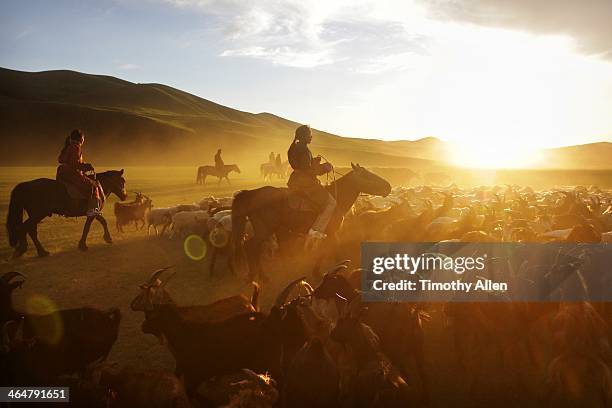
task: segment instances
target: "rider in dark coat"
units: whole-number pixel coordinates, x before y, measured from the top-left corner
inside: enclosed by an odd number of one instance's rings
[[[216,170],[220,177],[223,173],[224,169],[224,163],[221,157],[221,149],[218,149],[217,152],[214,157],[215,165]]]
[[[56,180],[70,185],[76,188],[83,196],[88,198],[88,208],[87,215],[94,215],[100,212],[102,205],[103,195],[100,191],[98,183],[85,175],[84,173],[88,171],[93,171],[93,166],[89,163],[85,163],[82,156],[82,146],[85,140],[83,131],[76,129],[71,132],[70,136],[66,138],[64,146],[58,158],[59,165],[56,172]]]
[[[312,141],[312,133],[309,125],[302,125],[296,129],[295,136],[293,141],[288,151],[288,158],[293,171],[289,178],[288,185],[289,189],[298,192],[307,197],[316,206],[319,211],[319,215],[309,232],[306,243],[307,247],[313,239],[324,239],[326,236],[325,232],[336,206],[336,201],[332,195],[322,186],[317,176],[325,174],[333,170],[331,163],[321,163],[321,156],[314,158],[307,145]]]

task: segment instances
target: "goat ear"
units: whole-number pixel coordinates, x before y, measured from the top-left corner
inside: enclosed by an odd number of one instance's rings
[[[124,173],[124,169],[121,169],[120,172],[121,175],[125,174]]]
[[[354,171],[356,168],[355,164],[352,162],[351,161],[351,166]]]

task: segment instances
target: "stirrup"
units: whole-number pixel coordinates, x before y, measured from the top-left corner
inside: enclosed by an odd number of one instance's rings
[[[311,228],[306,236],[304,244],[304,249],[308,251],[309,250],[313,250],[317,248],[320,242],[327,238],[327,234],[318,231]]]

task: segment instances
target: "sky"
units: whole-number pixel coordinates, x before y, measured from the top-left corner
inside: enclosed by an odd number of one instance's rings
[[[493,163],[529,161],[534,149],[612,140],[612,0],[432,0],[302,0],[298,1],[250,0],[59,0],[53,1],[7,0],[0,2],[0,67],[29,71],[68,69],[90,73],[111,75],[139,83],[163,83],[240,110],[271,113],[340,135],[395,140],[434,136],[453,143],[462,161],[476,161],[486,155]]]

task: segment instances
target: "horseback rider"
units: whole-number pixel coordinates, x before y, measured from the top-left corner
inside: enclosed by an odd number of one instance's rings
[[[221,157],[221,154],[222,150],[218,148],[217,152],[214,157],[215,165],[219,178],[223,175],[224,169],[224,163]]]
[[[66,139],[64,146],[58,158],[59,165],[56,174],[56,180],[75,187],[79,193],[88,199],[87,210],[87,215],[92,216],[100,214],[104,199],[104,195],[100,188],[98,182],[86,176],[85,172],[94,170],[93,166],[89,163],[84,163],[82,155],[82,146],[85,139],[83,131],[79,129],[74,129]]]
[[[280,153],[276,155],[276,156],[274,164],[277,171],[279,175],[279,177],[282,172],[282,162]]]
[[[269,155],[269,164],[273,165],[275,161],[275,156],[274,152],[271,152]]]
[[[302,125],[296,129],[294,139],[288,151],[288,158],[293,171],[287,184],[290,190],[300,193],[308,198],[318,209],[319,215],[310,229],[305,244],[306,248],[315,240],[321,240],[327,237],[325,232],[336,206],[336,201],[332,195],[322,186],[317,176],[325,174],[333,170],[331,163],[321,163],[321,156],[314,158],[308,146],[312,139],[312,133],[311,128],[307,125]]]

